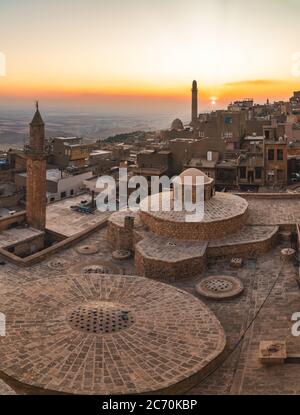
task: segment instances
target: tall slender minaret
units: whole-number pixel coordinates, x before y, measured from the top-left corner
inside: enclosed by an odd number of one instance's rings
[[[194,125],[197,123],[198,113],[198,92],[197,83],[195,79],[192,84],[192,115],[191,124]]]
[[[27,221],[28,225],[41,230],[45,230],[46,216],[46,168],[45,145],[45,130],[44,123],[39,111],[38,102],[36,104],[36,111],[31,123],[30,124],[30,139],[29,144],[26,148],[27,162],[26,210]]]

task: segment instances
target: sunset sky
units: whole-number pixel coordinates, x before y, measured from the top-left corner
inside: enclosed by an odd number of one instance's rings
[[[197,79],[199,89],[200,111],[210,109],[210,97],[217,97],[217,107],[222,107],[235,98],[253,97],[259,102],[269,99],[287,99],[295,89],[300,89],[300,76],[292,75],[293,55],[300,51],[299,0],[255,0],[249,1],[231,0],[11,0],[0,0],[0,52],[5,53],[7,75],[0,78],[0,103],[31,103],[37,97],[46,103],[80,106],[91,105],[120,109],[128,106],[156,111],[182,107],[188,103],[192,79]]]

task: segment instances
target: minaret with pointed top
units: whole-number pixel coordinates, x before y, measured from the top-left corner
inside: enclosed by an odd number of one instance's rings
[[[29,145],[26,146],[27,164],[26,209],[27,219],[28,225],[40,230],[44,230],[46,221],[46,168],[45,145],[45,128],[44,123],[39,111],[38,102],[36,104],[36,111],[30,125],[30,134]]]
[[[198,92],[197,83],[195,79],[192,84],[192,116],[191,123],[192,125],[196,125],[198,116]]]

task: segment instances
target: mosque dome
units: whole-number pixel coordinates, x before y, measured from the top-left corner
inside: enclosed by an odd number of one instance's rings
[[[213,179],[212,179],[205,174],[205,173],[198,169],[194,168],[189,168],[185,170],[179,175],[179,176],[182,181],[184,180],[184,177],[192,177],[192,184],[195,185],[196,185],[196,178],[199,177],[203,177],[204,179],[204,183],[211,183]]]
[[[174,119],[171,125],[171,129],[178,130],[182,130],[184,129],[182,121],[178,118],[177,118],[175,119]]]

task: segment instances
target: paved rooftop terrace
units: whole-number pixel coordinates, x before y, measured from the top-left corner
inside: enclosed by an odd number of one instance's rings
[[[73,205],[79,204],[83,200],[90,200],[91,196],[87,194],[82,195],[71,198],[67,198],[55,203],[51,204],[47,206],[47,221],[46,225],[48,229],[58,232],[67,236],[71,236],[84,230],[88,227],[96,224],[102,221],[106,217],[108,216],[108,213],[102,213],[97,210],[92,214],[86,214],[72,211],[70,208]]]

